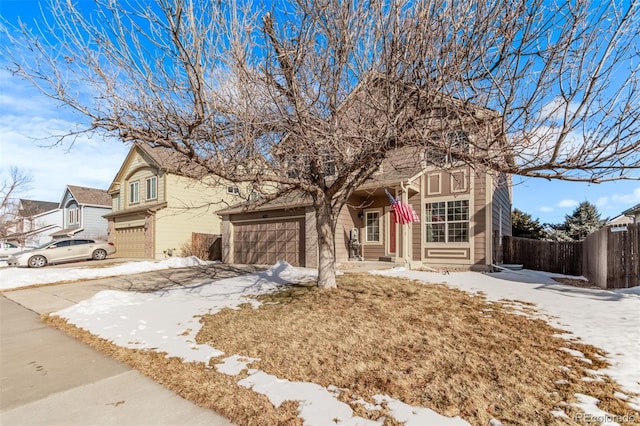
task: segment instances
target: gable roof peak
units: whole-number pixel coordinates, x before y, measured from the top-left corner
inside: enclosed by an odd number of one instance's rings
[[[67,189],[79,204],[110,207],[112,206],[112,201],[111,197],[106,190],[95,188],[86,187],[71,185],[67,185]]]

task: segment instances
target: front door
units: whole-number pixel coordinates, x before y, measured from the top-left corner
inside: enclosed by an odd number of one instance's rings
[[[388,237],[389,238],[388,245],[388,254],[396,255],[396,229],[395,210],[391,209],[388,216],[388,230],[389,228]]]

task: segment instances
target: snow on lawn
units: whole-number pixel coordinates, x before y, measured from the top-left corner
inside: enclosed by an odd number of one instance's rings
[[[222,356],[222,352],[210,346],[195,343],[195,337],[200,328],[199,315],[217,312],[224,308],[236,308],[245,302],[256,306],[260,303],[249,296],[267,293],[283,285],[316,279],[316,270],[294,268],[284,262],[280,262],[266,271],[215,281],[211,283],[171,289],[155,293],[140,293],[108,290],[100,292],[90,299],[53,314],[66,319],[73,324],[123,347],[166,352],[169,357],[181,357],[187,362],[207,362],[213,357]],[[257,370],[249,370],[249,376],[239,381],[239,384],[267,396],[276,407],[286,400],[300,401],[300,415],[308,425],[321,425],[334,424],[336,418],[341,425],[357,425],[380,424],[355,416],[350,406],[338,400],[336,388],[325,388],[314,383],[293,382],[273,376]],[[409,406],[384,395],[378,395],[379,402],[386,401],[394,414],[411,425],[445,424],[455,426],[469,424],[458,417],[448,418],[428,409]],[[225,374],[238,375],[251,360],[238,355],[229,354],[216,368]]]
[[[563,277],[562,275],[528,270],[483,274],[472,272],[453,273],[446,275],[433,272],[409,271],[404,267],[381,271],[372,271],[373,274],[410,278],[427,283],[440,283],[472,293],[482,293],[490,300],[517,300],[536,304],[536,308],[551,325],[571,333],[561,335],[566,338],[579,338],[582,343],[590,344],[607,352],[607,359],[612,366],[599,370],[597,374],[606,374],[616,381],[628,392],[640,394],[640,286],[617,290],[606,290],[571,286],[558,283],[552,277]],[[630,398],[629,405],[634,409],[638,409],[639,398]],[[573,356],[584,357],[582,353],[577,353]]]
[[[85,267],[52,268],[48,267],[34,269],[30,268],[5,267],[0,270],[0,290],[4,290],[42,284],[48,284],[63,281],[69,281],[126,275],[159,270],[188,267],[213,263],[201,260],[194,256],[183,258],[175,258],[159,261],[135,261],[104,267],[94,262],[89,264]]]
[[[187,287],[171,289],[156,293],[141,293],[118,291],[102,291],[92,298],[54,314],[88,331],[124,347],[155,350],[190,361],[208,362],[210,358],[222,355],[216,348],[195,343],[195,337],[200,327],[197,315],[217,312],[226,307],[236,308],[243,303],[259,304],[255,299],[246,297],[272,291],[281,285],[315,279],[315,270],[294,268],[282,261],[266,271]],[[553,281],[550,274],[531,271],[505,272],[490,274],[467,272],[447,275],[397,269],[373,272],[382,275],[401,276],[426,282],[441,283],[473,293],[483,292],[489,300],[517,300],[536,304],[536,308],[550,324],[573,334],[563,336],[569,338],[575,337],[606,351],[611,366],[603,371],[632,393],[640,393],[640,301],[640,287],[627,290],[612,291],[568,286]],[[234,376],[249,368],[249,375],[238,383],[267,396],[275,406],[286,400],[300,401],[300,415],[307,425],[333,424],[337,418],[339,424],[371,424],[370,420],[354,417],[352,408],[334,398],[339,390],[331,387],[325,388],[312,383],[291,382],[247,367],[251,361],[240,354],[228,354],[215,366],[221,372]],[[155,262],[138,262],[100,269],[71,268],[67,271],[51,268],[36,270],[10,268],[2,271],[2,283],[42,283],[32,273],[42,274],[39,279],[49,282],[61,279],[51,275],[62,275],[64,280],[86,278],[85,273],[103,273],[107,275],[129,274],[151,269],[186,266],[202,262],[194,258]],[[377,404],[386,402],[394,417],[409,424],[424,425],[444,424],[463,425],[468,423],[459,418],[446,418],[430,410],[411,406],[383,395],[376,395]],[[597,402],[587,396],[577,395],[580,406],[597,414]],[[638,398],[620,394],[633,409],[640,404]],[[360,401],[367,410],[376,410],[378,406]]]

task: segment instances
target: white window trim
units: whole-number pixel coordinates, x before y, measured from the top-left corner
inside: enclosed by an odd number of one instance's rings
[[[145,200],[156,200],[157,198],[157,183],[158,181],[156,176],[152,176],[145,179]],[[152,189],[153,195],[154,196],[149,196],[149,189]],[[149,183],[153,181],[153,185],[150,188]]]
[[[374,245],[382,245],[385,243],[383,238],[384,226],[384,216],[382,207],[377,209],[371,209],[363,210],[363,236],[362,240],[363,244]],[[378,213],[378,223],[379,233],[378,231],[379,239],[376,241],[369,241],[368,238],[367,228],[368,220],[368,213]]]
[[[427,247],[440,246],[447,245],[447,247],[467,247],[473,242],[472,225],[472,213],[473,209],[472,200],[467,197],[440,197],[436,198],[425,198],[423,205],[424,212],[423,214],[424,222],[422,226],[423,238],[423,244]],[[427,224],[434,223],[434,222],[427,221],[427,213],[426,204],[433,203],[445,202],[445,213],[447,215],[448,203],[456,201],[468,201],[468,217],[467,221],[455,221],[450,223],[468,223],[468,241],[464,242],[448,242],[448,227],[449,221],[445,219],[445,242],[426,241],[427,234],[426,229]]]
[[[235,195],[239,195],[239,189],[237,186],[233,186],[229,185],[228,187],[227,185],[227,193],[230,194]]]
[[[67,221],[68,225],[74,225],[79,224],[79,209],[76,207],[72,208],[68,209]]]
[[[129,183],[129,194],[128,201],[129,199],[129,204],[137,204],[140,202],[139,193],[139,181],[134,181]],[[133,188],[135,185],[136,189],[134,193],[134,191]],[[134,199],[134,195],[135,194],[135,201]]]

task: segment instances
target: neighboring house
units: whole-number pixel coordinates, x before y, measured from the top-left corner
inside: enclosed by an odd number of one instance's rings
[[[640,204],[636,204],[636,205],[622,212],[622,215],[626,216],[632,219],[631,223],[640,223]]]
[[[383,162],[380,170],[353,194],[340,214],[336,230],[336,262],[342,262],[359,257],[365,260],[384,260],[416,266],[451,266],[487,270],[494,262],[494,236],[511,235],[511,179],[503,174],[475,171],[468,166],[456,166],[450,160],[446,168],[429,165],[426,161],[427,153],[419,153],[426,159],[418,164],[406,160],[416,158],[417,153],[413,147],[411,152],[400,148]],[[247,210],[246,206],[239,206],[218,211],[223,219],[223,261],[227,263],[245,263],[272,264],[281,259],[297,266],[318,267],[318,254],[315,215],[309,198],[293,195]],[[395,223],[393,210],[384,189],[413,207],[420,217],[420,223],[401,225]],[[354,228],[360,245],[350,244]]]
[[[611,219],[606,222],[606,226],[612,227],[616,227],[623,226],[634,223],[634,218],[635,217],[626,215],[623,213]]]
[[[216,184],[212,179],[207,180],[204,173],[200,173],[181,156],[166,148],[149,146],[145,144],[134,144],[128,154],[108,190],[112,205],[113,211],[105,216],[109,224],[109,239],[115,243],[118,257],[147,258],[162,259],[179,253],[192,242],[192,233],[214,234],[219,235],[221,231],[221,219],[213,213],[222,207],[238,203],[240,197],[238,187],[231,185]]]
[[[58,202],[53,202],[24,199],[19,199],[18,212],[15,225],[14,234],[8,237],[22,246],[39,246],[51,240],[51,233],[62,229],[62,213]]]
[[[63,238],[78,238],[107,239],[107,220],[102,217],[111,211],[111,198],[106,190],[76,186],[67,185],[63,194],[59,207],[62,212],[62,229],[50,234],[52,238],[56,239]]]

